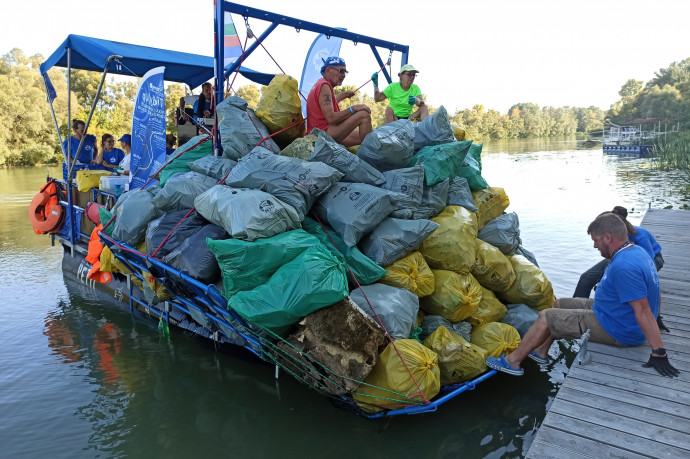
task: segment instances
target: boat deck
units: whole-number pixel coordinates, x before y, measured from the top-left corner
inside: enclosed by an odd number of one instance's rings
[[[680,378],[669,378],[658,375],[655,370],[641,367],[649,356],[650,350],[647,344],[629,349],[589,343],[592,361],[584,365],[573,365],[551,406],[527,454],[531,458],[550,458],[607,457],[618,458],[651,457],[690,458],[690,306],[690,250],[690,211],[651,209],[646,214],[641,225],[652,233],[661,245],[666,263],[660,272],[661,284],[661,313],[670,333],[662,333],[663,341],[672,364],[681,371]]]

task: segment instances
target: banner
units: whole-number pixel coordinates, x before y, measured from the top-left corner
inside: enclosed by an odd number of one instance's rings
[[[165,102],[163,76],[165,67],[161,66],[150,70],[143,77],[137,90],[132,120],[132,136],[130,170],[130,189],[140,188],[149,180],[150,176],[159,170],[165,162],[166,143],[165,132]],[[152,180],[152,184],[158,183]]]
[[[336,37],[328,37],[323,34],[319,34],[314,41],[306,57],[299,88],[300,93],[306,98],[316,81],[322,77],[320,71],[325,59],[330,56],[338,56],[343,39]],[[307,118],[306,107],[306,102],[302,102],[302,113],[305,119]]]

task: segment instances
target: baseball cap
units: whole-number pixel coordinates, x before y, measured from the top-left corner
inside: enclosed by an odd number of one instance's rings
[[[419,71],[411,65],[409,64],[407,64],[402,67],[401,68],[399,74],[401,74],[405,72],[412,72],[419,73]]]
[[[346,66],[345,60],[338,56],[331,56],[323,60],[323,65],[320,72],[323,75],[327,67],[336,66]]]
[[[124,142],[130,145],[131,145],[131,135],[129,134],[124,134],[118,141]]]

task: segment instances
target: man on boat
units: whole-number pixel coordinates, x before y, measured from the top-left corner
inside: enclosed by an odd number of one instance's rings
[[[660,298],[659,280],[653,261],[642,248],[629,242],[627,228],[618,216],[610,212],[605,212],[597,217],[589,226],[587,231],[602,256],[610,261],[593,299],[579,298],[562,298],[555,301],[554,308],[541,311],[535,323],[528,331],[515,351],[499,358],[487,357],[487,365],[491,368],[516,376],[522,375],[521,362],[528,357],[541,364],[549,363],[548,352],[554,340],[559,338],[578,339],[587,329],[591,330],[590,341],[617,346],[638,346],[647,340],[651,348],[651,355],[644,367],[652,367],[662,375],[671,377],[679,375],[679,371],[669,363],[656,320],[658,314]]]
[[[98,149],[95,136],[91,134],[85,134],[85,122],[77,119],[72,119],[72,129],[74,133],[71,137],[71,141],[70,145],[71,149],[69,157],[79,165],[93,164],[95,158],[98,154]],[[64,139],[63,144],[63,151],[67,151],[69,139]],[[81,150],[79,150],[79,154],[77,158],[77,152],[82,138],[84,138]]]
[[[341,57],[334,56],[326,58],[320,72],[323,77],[314,84],[307,98],[307,131],[318,128],[329,134],[334,140],[347,147],[361,144],[363,140],[372,130],[372,126],[370,109],[364,104],[354,105],[345,110],[340,110],[338,103],[343,100],[354,96],[354,90],[343,91],[336,97],[334,93],[334,86],[341,86],[347,73],[345,61]]]
[[[380,93],[378,86],[378,72],[371,76],[374,84],[374,100],[379,103],[389,98],[389,105],[385,110],[384,125],[399,119],[415,119],[421,121],[429,115],[429,111],[422,96],[421,89],[413,83],[418,72],[412,65],[406,63],[400,70],[398,74],[400,82],[390,84]],[[418,106],[417,110],[413,112],[414,106]]]

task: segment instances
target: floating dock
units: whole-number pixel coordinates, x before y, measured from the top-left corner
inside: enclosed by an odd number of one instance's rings
[[[527,458],[643,458],[690,458],[690,211],[659,209],[649,209],[640,225],[652,233],[662,247],[662,252],[666,263],[659,273],[661,282],[661,313],[670,333],[662,332],[662,338],[671,363],[682,372],[678,378],[661,377],[654,369],[641,367],[649,359],[650,349],[648,345],[626,348],[620,348],[592,343],[587,344],[592,361],[582,365],[574,363],[556,396],[527,454]]]

